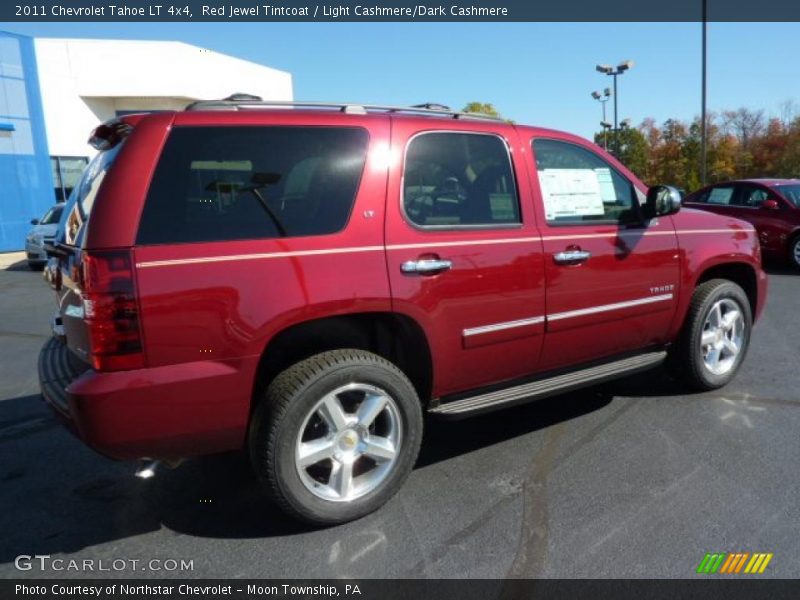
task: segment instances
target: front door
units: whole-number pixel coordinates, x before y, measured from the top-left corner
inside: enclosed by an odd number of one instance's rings
[[[679,265],[676,236],[671,218],[663,217],[646,222],[641,217],[640,196],[630,180],[589,145],[560,139],[536,138],[530,141],[534,153],[530,163],[537,194],[547,287],[547,326],[540,364],[541,369],[556,369],[634,351],[664,342],[675,311],[679,280]]]
[[[531,191],[525,180],[525,167],[514,128],[504,123],[456,119],[445,129],[435,122],[420,132],[420,120],[397,119],[392,122],[392,153],[397,159],[390,168],[386,237],[388,267],[394,311],[409,316],[423,327],[431,347],[434,369],[433,396],[437,397],[529,374],[536,368],[544,329],[544,276],[540,240],[533,222]]]
[[[784,247],[787,236],[792,230],[785,217],[785,201],[761,185],[750,183],[741,183],[736,186],[737,190],[730,215],[745,220],[751,223],[757,231],[762,249],[771,253],[780,253]],[[768,199],[774,199],[778,204],[777,208],[764,208],[764,202]]]

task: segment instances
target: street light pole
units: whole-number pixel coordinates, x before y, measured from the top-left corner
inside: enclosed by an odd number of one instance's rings
[[[609,88],[605,88],[602,93],[598,91],[592,92],[591,96],[600,102],[602,107],[602,118],[601,125],[603,129],[603,144],[604,150],[608,151],[606,119],[606,103],[611,95],[611,91]]]
[[[622,61],[616,68],[606,64],[600,64],[595,67],[597,71],[613,77],[614,112],[614,141],[615,155],[619,155],[618,117],[618,107],[617,76],[622,74],[634,65],[633,60]]]
[[[706,121],[707,117],[706,113],[707,75],[707,0],[702,0],[702,37],[701,96],[701,180],[702,186],[706,186],[707,176],[707,140]]]

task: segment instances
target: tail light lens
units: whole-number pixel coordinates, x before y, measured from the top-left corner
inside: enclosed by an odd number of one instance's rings
[[[84,304],[84,319],[87,327],[92,365],[97,371],[113,371],[133,369],[144,367],[144,355],[139,320],[131,252],[127,249],[84,253],[82,263],[82,293]]]

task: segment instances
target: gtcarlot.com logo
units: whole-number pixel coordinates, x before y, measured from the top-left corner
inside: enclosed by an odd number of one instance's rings
[[[773,553],[758,553],[738,552],[736,553],[706,553],[696,570],[697,574],[760,574],[764,572],[773,557]]]
[[[53,558],[49,555],[18,555],[15,560],[15,569],[22,571],[38,570],[43,571],[75,571],[79,572],[138,571],[194,571],[194,561],[182,559],[146,559],[148,560],[123,558],[107,559],[71,559]]]

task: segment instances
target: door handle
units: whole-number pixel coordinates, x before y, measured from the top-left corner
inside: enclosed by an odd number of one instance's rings
[[[579,250],[571,250],[567,251],[559,252],[553,255],[554,261],[559,264],[575,264],[587,261],[591,256],[591,252]]]
[[[406,261],[401,264],[401,272],[405,274],[434,274],[443,271],[448,270],[452,268],[452,261],[444,259],[420,259],[418,260]]]

